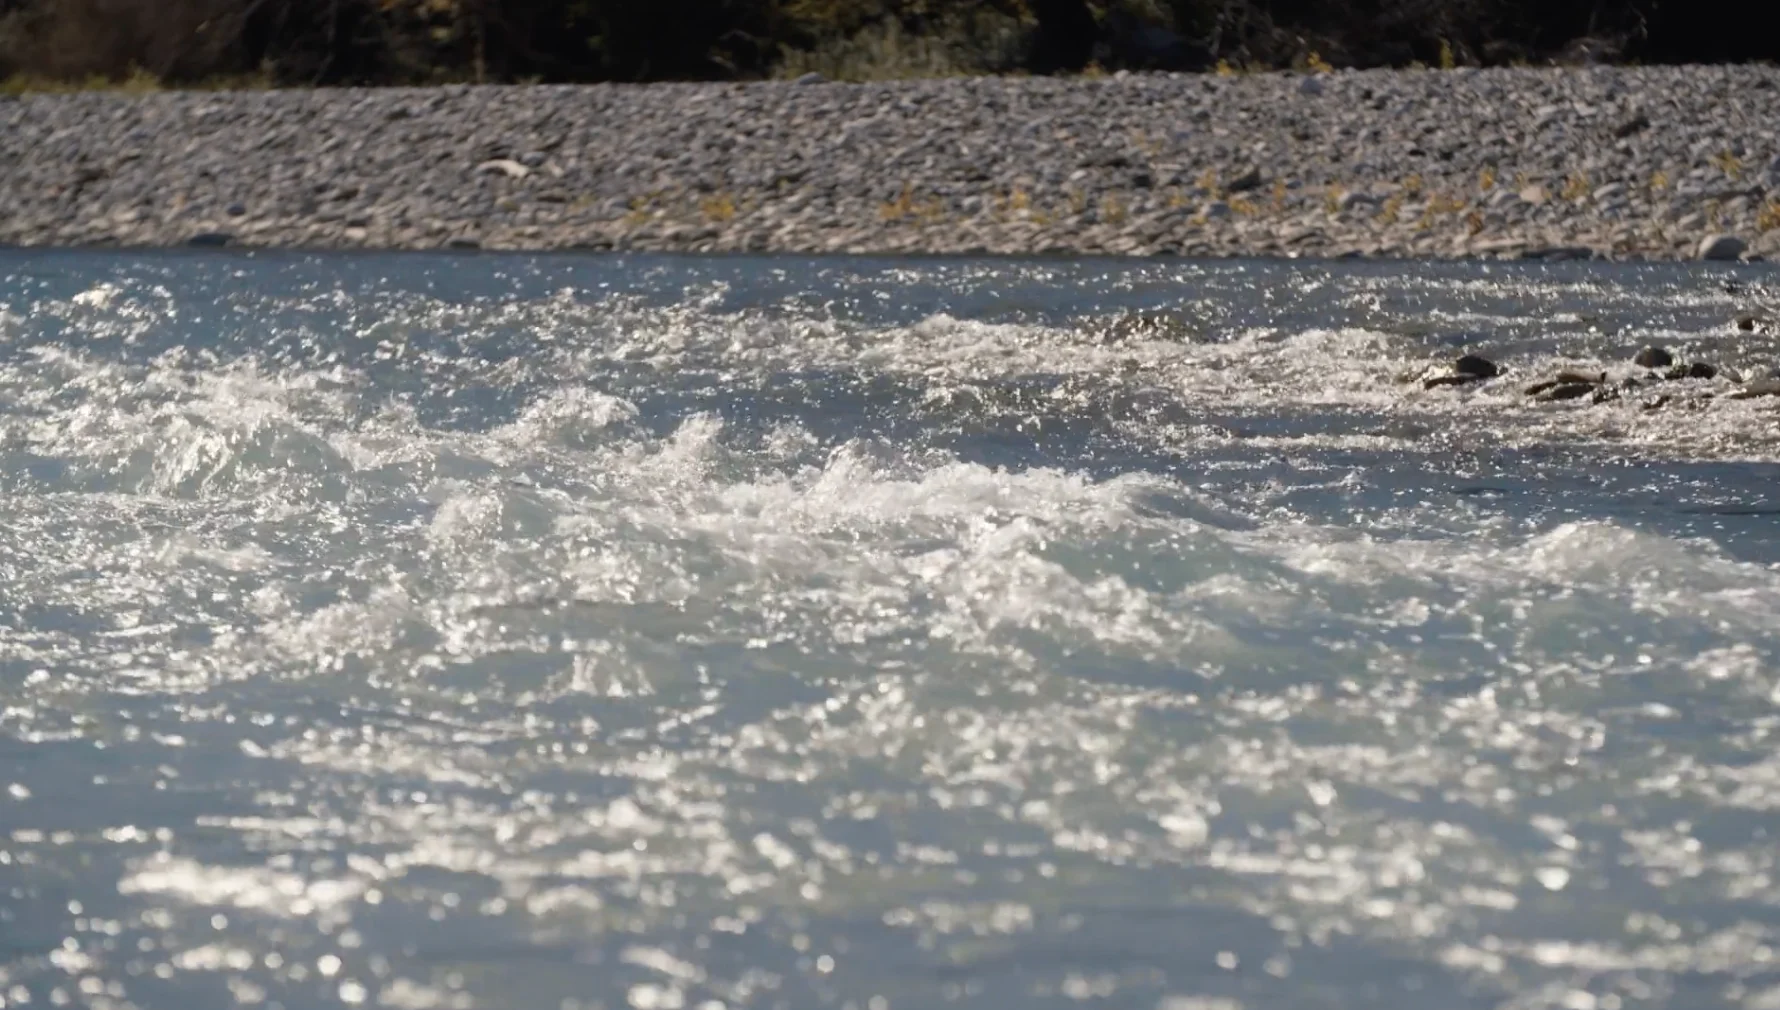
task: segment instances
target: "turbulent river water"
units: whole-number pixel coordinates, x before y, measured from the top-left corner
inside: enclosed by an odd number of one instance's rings
[[[57,253],[0,253],[0,1006],[532,1008],[1056,1008],[1780,1008],[1780,417],[1770,400],[1532,404],[1519,389],[1562,364],[1622,371],[1644,343],[1756,373],[1780,360],[1780,341],[1730,319],[1780,298],[1780,275],[1765,267],[378,255]],[[1464,350],[1486,353],[1510,373],[1479,387],[1429,390],[1413,379]]]

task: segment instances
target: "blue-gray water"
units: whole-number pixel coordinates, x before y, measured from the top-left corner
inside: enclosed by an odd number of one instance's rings
[[[1779,359],[1780,342],[1729,322],[1780,291],[1762,268],[731,259],[10,253],[0,255],[0,1006],[531,1008],[1353,1008],[1780,1008],[1780,414],[1764,399],[1670,407],[1527,403],[1517,389],[1560,364],[1622,366],[1645,342],[1759,373]],[[1412,378],[1464,348],[1497,356],[1513,373],[1479,390],[1425,390]]]

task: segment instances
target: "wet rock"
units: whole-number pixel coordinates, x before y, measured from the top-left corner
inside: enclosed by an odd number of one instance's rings
[[[1772,396],[1780,396],[1780,378],[1760,378],[1749,382],[1740,389],[1728,394],[1728,398],[1738,400]]]
[[[235,236],[230,233],[217,231],[196,233],[187,239],[186,245],[193,247],[215,248],[227,246],[235,241]]]
[[[1089,327],[1087,335],[1100,344],[1113,344],[1131,340],[1157,340],[1175,342],[1190,342],[1200,335],[1187,320],[1169,312],[1129,312]]]
[[[231,217],[240,217],[245,216],[247,212],[247,208],[245,204],[239,202],[235,202],[228,205],[225,209],[225,213]]]
[[[1493,362],[1479,355],[1467,354],[1460,357],[1454,364],[1450,373],[1428,377],[1422,382],[1425,389],[1464,385],[1496,377],[1501,374],[1501,369]]]
[[[1726,234],[1717,234],[1702,238],[1698,248],[1698,259],[1705,261],[1735,262],[1746,252],[1748,247],[1744,240],[1734,235]]]
[[[1718,367],[1706,362],[1694,362],[1683,365],[1679,364],[1672,367],[1664,374],[1664,378],[1670,380],[1699,379],[1712,379],[1718,375]]]
[[[1653,346],[1646,346],[1636,353],[1632,362],[1640,368],[1655,369],[1666,368],[1674,364],[1673,355],[1667,349]]]
[[[1544,401],[1566,400],[1588,395],[1606,383],[1606,373],[1589,374],[1566,369],[1560,371],[1551,379],[1532,384],[1524,390],[1525,395]]]
[[[1501,373],[1501,369],[1496,363],[1479,355],[1473,354],[1465,354],[1454,363],[1454,374],[1481,379],[1498,377]]]
[[[1535,399],[1544,402],[1552,402],[1570,400],[1592,395],[1598,387],[1593,383],[1553,382],[1536,394]]]

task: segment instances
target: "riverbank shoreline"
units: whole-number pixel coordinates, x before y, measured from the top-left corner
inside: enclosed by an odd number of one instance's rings
[[[360,90],[42,94],[0,100],[0,243],[12,246],[582,250],[787,253],[1458,258],[1663,260],[1780,257],[1780,67],[1716,67],[1369,71],[1306,75],[1121,75],[1105,78],[958,78],[863,84],[831,82],[477,87]]]

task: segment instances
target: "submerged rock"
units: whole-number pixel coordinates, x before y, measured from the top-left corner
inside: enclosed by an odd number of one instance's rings
[[[1103,343],[1114,342],[1130,339],[1139,339],[1190,342],[1199,338],[1201,334],[1188,320],[1176,314],[1165,312],[1130,312],[1114,318],[1097,328],[1094,333]]]

